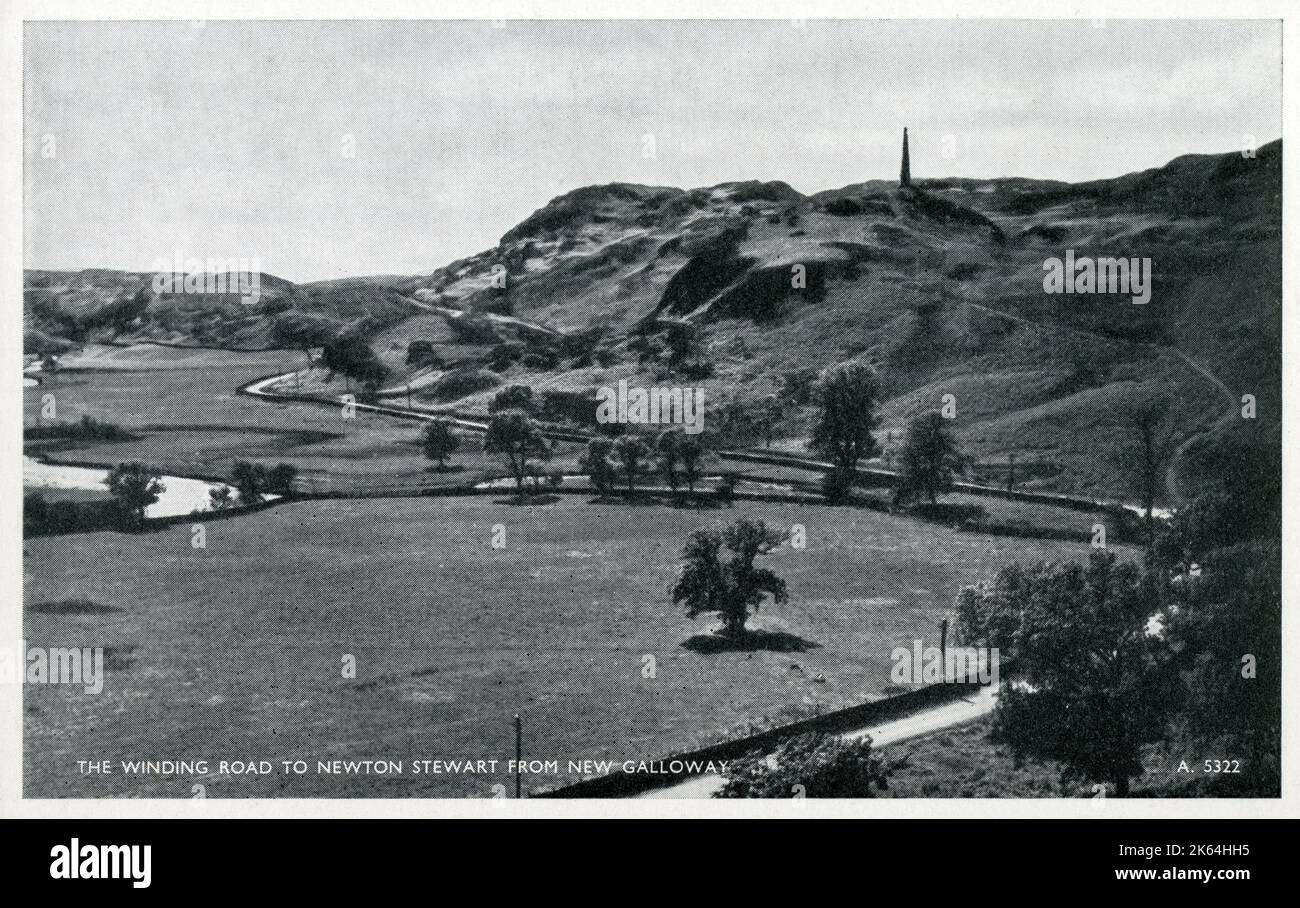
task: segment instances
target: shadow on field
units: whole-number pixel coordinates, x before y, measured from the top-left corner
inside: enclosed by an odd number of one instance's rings
[[[586,502],[590,505],[634,505],[638,506],[651,505],[667,506],[678,509],[701,510],[714,510],[719,508],[720,504],[714,500],[697,496],[693,498],[683,495],[674,496],[651,493],[638,493],[630,498],[624,493],[597,495]]]
[[[662,503],[658,497],[651,494],[638,493],[632,496],[617,493],[598,496],[588,500],[587,504],[596,505],[654,506]]]
[[[697,634],[682,642],[682,646],[694,652],[705,654],[725,652],[746,652],[760,650],[776,652],[803,652],[808,650],[822,648],[819,644],[789,633],[760,630],[751,630],[740,636],[723,635],[715,633]]]
[[[27,605],[26,610],[33,613],[52,615],[90,615],[109,614],[123,611],[117,607],[99,604],[87,599],[71,599],[62,601],[35,603]]]
[[[126,671],[135,665],[134,647],[128,646],[117,647],[109,646],[104,648],[104,668],[116,671]]]
[[[678,509],[699,510],[716,510],[721,509],[722,503],[711,497],[703,497],[700,492],[692,496],[683,495],[674,497],[668,502],[670,506]]]
[[[560,500],[559,495],[549,494],[526,494],[521,496],[516,495],[503,499],[495,499],[492,504],[508,506],[529,506],[553,504]]]

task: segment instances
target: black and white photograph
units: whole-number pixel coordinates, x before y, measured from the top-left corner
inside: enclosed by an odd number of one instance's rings
[[[504,800],[673,812],[736,799],[890,802],[895,816],[935,801],[1110,805],[1281,799],[1294,778],[1283,758],[1283,34],[1280,17],[1142,18],[1106,4],[1049,18],[1029,18],[798,18],[665,18],[357,18],[29,18],[21,26],[21,194],[10,325],[21,340],[21,506],[12,490],[11,645],[0,651],[0,680],[21,692],[21,801],[204,802]]]

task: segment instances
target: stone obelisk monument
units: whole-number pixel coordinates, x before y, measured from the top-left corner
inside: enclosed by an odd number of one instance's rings
[[[908,141],[908,134],[906,126],[904,129],[902,147],[902,157],[900,179],[900,187],[911,187]]]

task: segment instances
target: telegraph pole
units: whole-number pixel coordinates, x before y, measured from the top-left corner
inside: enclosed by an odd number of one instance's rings
[[[515,714],[514,718],[515,736],[515,751],[516,755],[515,764],[516,768],[515,775],[515,798],[519,800],[522,796],[521,776],[522,750],[522,723],[519,715]]]

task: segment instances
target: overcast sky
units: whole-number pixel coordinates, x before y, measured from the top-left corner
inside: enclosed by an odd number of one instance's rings
[[[690,187],[741,179],[784,180],[805,193],[897,174],[901,129],[911,127],[913,176],[1026,176],[1072,180],[1106,177],[1162,164],[1183,153],[1238,150],[1248,134],[1262,143],[1280,136],[1281,27],[1271,22],[1077,22],[563,22],[269,23],[29,23],[25,28],[26,268],[149,268],[158,258],[257,258],[263,270],[297,281],[366,274],[421,273],[496,244],[501,234],[556,195],[581,186],[616,181]]]

